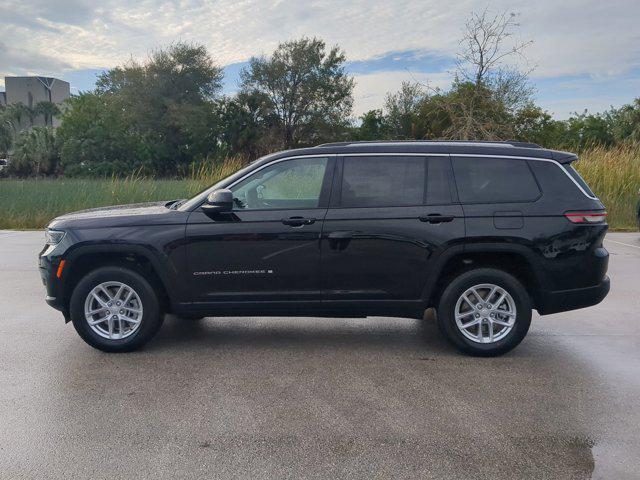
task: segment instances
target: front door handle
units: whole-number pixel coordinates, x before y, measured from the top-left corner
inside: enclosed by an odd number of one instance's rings
[[[289,226],[296,227],[300,227],[306,225],[310,225],[316,222],[316,218],[308,218],[297,216],[287,218],[282,219],[282,223]]]
[[[432,223],[432,224],[449,222],[453,221],[455,217],[453,216],[440,215],[440,214],[435,213],[433,214],[429,214],[425,216],[420,216],[419,219],[422,222]]]

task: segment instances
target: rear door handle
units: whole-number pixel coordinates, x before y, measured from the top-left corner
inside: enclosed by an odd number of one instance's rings
[[[419,219],[422,222],[432,223],[432,224],[449,222],[453,221],[455,217],[451,216],[436,214],[429,214],[425,216],[420,216]]]
[[[315,223],[316,219],[314,218],[308,218],[297,216],[293,217],[286,218],[281,221],[284,225],[286,225],[294,227],[298,227]]]

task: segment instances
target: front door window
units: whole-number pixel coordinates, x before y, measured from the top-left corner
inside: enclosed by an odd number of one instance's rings
[[[328,158],[304,158],[284,161],[269,165],[230,188],[234,197],[234,210],[302,209],[318,208],[324,179],[327,169]]]

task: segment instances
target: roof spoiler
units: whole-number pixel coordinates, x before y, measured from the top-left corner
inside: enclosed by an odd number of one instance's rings
[[[568,152],[551,150],[552,158],[562,164],[569,164],[577,160],[578,160],[578,155]]]

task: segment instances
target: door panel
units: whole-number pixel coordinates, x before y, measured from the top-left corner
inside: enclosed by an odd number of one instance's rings
[[[419,298],[428,276],[431,261],[456,238],[464,238],[464,221],[460,205],[446,205],[435,207],[420,206],[416,207],[351,208],[330,209],[325,218],[321,247],[323,282],[327,300],[414,300]],[[451,217],[450,221],[438,223],[420,222],[420,217],[435,214]]]
[[[330,207],[325,218],[321,242],[322,282],[327,301],[352,300],[419,300],[429,274],[430,265],[444,249],[463,242],[465,229],[462,207],[456,201],[449,157],[428,158],[423,156],[406,157],[401,155],[381,156],[370,158],[344,157],[338,161]],[[406,205],[402,206],[383,206],[384,204]]]
[[[335,160],[330,157],[280,159],[261,167],[229,187],[234,196],[234,212],[208,217],[200,208],[190,215],[186,230],[189,283],[194,300],[198,302],[285,302],[321,300],[320,257],[320,236],[331,189]]]
[[[320,299],[319,254],[319,241],[325,208],[304,210],[276,210],[236,212],[230,218],[213,220],[200,211],[192,212],[186,231],[191,296],[198,302],[286,300]],[[301,217],[303,225],[288,225],[284,223],[291,217]]]

